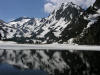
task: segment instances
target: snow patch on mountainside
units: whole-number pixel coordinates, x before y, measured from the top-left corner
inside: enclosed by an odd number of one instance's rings
[[[23,19],[20,21],[15,22],[13,21],[8,24],[10,26],[14,26],[16,28],[19,26],[21,26],[25,23],[29,21],[31,19]]]

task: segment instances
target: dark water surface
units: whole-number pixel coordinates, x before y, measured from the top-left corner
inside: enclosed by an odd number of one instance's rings
[[[0,64],[0,75],[47,75],[47,73],[39,70],[25,70],[23,71],[16,68],[8,64]]]

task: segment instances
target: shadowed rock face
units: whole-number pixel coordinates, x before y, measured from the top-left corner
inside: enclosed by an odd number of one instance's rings
[[[94,6],[98,6],[96,7],[100,8],[100,0],[96,0],[96,3],[95,1]]]
[[[94,4],[94,5],[90,7],[85,11],[84,16],[87,16],[87,20],[89,21],[87,25],[88,27],[90,24],[90,28],[89,26],[88,28],[83,30],[83,34],[82,32],[81,35],[77,36],[77,39],[74,41],[78,43],[78,44],[82,44],[95,45],[100,45],[100,34],[99,36],[100,32],[100,10],[99,12],[100,8],[98,4],[100,4],[100,1],[97,0]],[[96,7],[97,7],[97,8],[96,9]]]
[[[19,43],[43,43],[69,43],[68,40],[72,40],[70,43],[83,44],[88,45],[100,45],[100,0],[96,0],[96,1],[93,6],[90,7],[86,10],[81,9],[80,7],[72,3],[69,3],[66,8],[62,8],[67,5],[63,4],[56,12],[56,10],[48,17],[47,18],[39,19],[33,18],[35,19],[27,18],[23,17],[9,23],[0,27],[2,27],[2,29],[7,30],[8,34],[4,36],[1,36],[5,39],[3,40],[11,40],[15,41]],[[71,50],[67,51],[43,51],[32,51],[30,50],[26,51],[22,50],[18,51],[12,50],[0,50],[0,62],[6,62],[13,65],[18,68],[23,69],[41,69],[48,72],[49,74],[54,75],[99,75],[100,65],[99,57],[100,59],[100,52],[92,51],[91,52],[87,51],[74,51],[72,52]],[[2,35],[4,34],[2,33],[1,33]]]

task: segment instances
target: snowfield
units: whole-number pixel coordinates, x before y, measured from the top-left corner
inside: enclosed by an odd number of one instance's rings
[[[6,49],[9,50],[9,49],[13,50],[11,49],[16,50],[30,50],[28,49],[36,50],[34,49],[41,50],[83,50],[96,51],[100,51],[100,46],[96,46],[88,45],[90,46],[86,45],[76,45],[78,44],[73,45],[69,44],[56,44],[58,43],[54,44],[56,43],[52,44],[18,44],[14,42],[8,42],[10,41],[6,42],[0,41],[0,49]]]
[[[16,44],[16,42],[10,41],[5,41],[7,42],[3,41],[0,41],[0,44]]]

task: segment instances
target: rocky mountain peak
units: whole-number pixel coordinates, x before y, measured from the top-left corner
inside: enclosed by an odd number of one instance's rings
[[[65,18],[66,21],[66,19],[69,20],[76,17],[77,16],[82,12],[83,12],[83,10],[80,6],[76,5],[71,2],[67,3],[62,3],[61,7],[56,11],[56,18],[58,21],[61,17]]]
[[[19,21],[20,21],[24,19],[32,19],[32,18],[24,16],[18,18],[12,21],[16,22]]]

